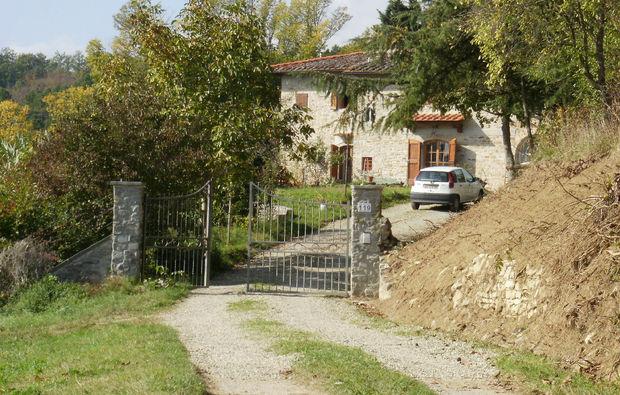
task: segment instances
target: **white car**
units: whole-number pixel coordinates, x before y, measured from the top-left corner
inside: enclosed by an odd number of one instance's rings
[[[480,180],[472,175],[464,169],[459,167],[452,167],[436,166],[422,169],[416,178],[414,184],[411,189],[411,194],[412,208],[417,210],[422,204],[438,204],[449,205],[452,211],[458,211],[463,203],[479,201],[484,195],[484,186]]]

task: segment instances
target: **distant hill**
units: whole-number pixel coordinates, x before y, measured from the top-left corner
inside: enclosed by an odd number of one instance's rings
[[[47,94],[65,89],[71,86],[90,84],[90,76],[84,56],[80,53],[69,55],[59,53],[50,58],[42,54],[19,54],[8,48],[0,50],[0,100],[10,99],[29,106],[30,110],[29,117],[36,129],[44,129],[48,123],[48,115],[42,100]]]

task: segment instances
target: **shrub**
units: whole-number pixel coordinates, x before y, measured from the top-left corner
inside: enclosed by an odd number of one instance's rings
[[[0,253],[0,303],[5,302],[20,289],[38,280],[49,271],[57,258],[48,252],[46,244],[31,238],[27,238],[13,244],[13,245],[4,249]]]
[[[536,145],[535,159],[542,160],[550,159],[566,162],[590,158],[599,158],[608,154],[616,148],[620,141],[620,101],[606,112],[584,108],[561,110],[557,111],[547,118],[536,135],[535,139]]]
[[[24,312],[39,313],[50,309],[55,306],[74,304],[86,297],[87,293],[84,287],[75,283],[62,283],[54,276],[48,275],[39,281],[26,288],[22,288],[13,298],[6,309],[13,312]]]

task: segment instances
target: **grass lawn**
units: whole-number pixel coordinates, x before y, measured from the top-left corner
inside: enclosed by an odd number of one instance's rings
[[[204,392],[204,384],[189,360],[188,355],[173,329],[156,323],[149,315],[170,306],[187,294],[187,287],[173,286],[166,288],[157,288],[131,284],[117,279],[97,288],[54,283],[46,279],[32,287],[0,311],[0,393],[173,393],[200,394]]]
[[[299,188],[281,188],[276,191],[276,194],[289,199],[309,201],[337,202],[337,203],[350,201],[351,195],[351,186],[347,186],[347,194],[344,193],[345,189],[344,185],[334,185],[330,186],[305,187]],[[384,209],[402,203],[408,203],[410,198],[410,187],[404,186],[385,186],[382,195],[382,205]]]

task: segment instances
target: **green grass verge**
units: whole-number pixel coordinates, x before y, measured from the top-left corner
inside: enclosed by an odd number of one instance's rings
[[[620,383],[594,381],[582,374],[571,372],[561,368],[551,361],[544,357],[525,352],[504,352],[497,358],[497,366],[502,374],[516,381],[525,391],[550,394],[610,394],[620,394]]]
[[[46,285],[25,291],[0,311],[0,392],[29,393],[174,393],[200,394],[204,392],[204,384],[190,362],[187,353],[173,329],[148,320],[149,315],[173,304],[187,293],[187,287],[175,286],[164,289],[130,284],[123,281],[115,281],[98,288],[83,288],[81,292],[70,291],[65,293],[41,292],[42,288],[57,289],[65,286]]]
[[[492,350],[497,356],[494,362],[502,376],[517,384],[524,391],[528,393],[563,394],[620,394],[620,382],[614,382],[595,381],[582,374],[571,372],[562,368],[547,358],[527,352],[508,350],[486,342],[471,342],[478,348]],[[420,328],[396,323],[380,316],[368,314],[365,309],[357,308],[361,318],[354,323],[366,325],[375,329],[386,331],[405,337],[426,336],[434,336],[438,334]],[[459,340],[458,336],[448,333],[438,335]]]
[[[298,357],[293,367],[293,372],[305,381],[320,385],[328,392],[334,394],[431,394],[435,393],[425,385],[401,373],[386,368],[375,358],[358,348],[344,346],[318,339],[306,332],[293,330],[278,322],[260,318],[256,318],[246,322],[246,328],[255,335],[266,336],[273,341],[273,350],[280,355],[287,355],[296,354]]]
[[[246,312],[263,311],[267,309],[267,304],[261,300],[244,299],[236,302],[232,302],[228,304],[228,310],[236,312]]]
[[[344,185],[334,185],[330,186],[303,187],[295,188],[281,188],[276,191],[277,195],[290,199],[309,201],[334,202],[346,202],[350,200],[351,196],[351,187],[347,187],[347,194],[345,195],[345,190]],[[382,199],[382,205],[384,209],[398,204],[410,202],[410,188],[405,186],[385,186],[383,190]]]

